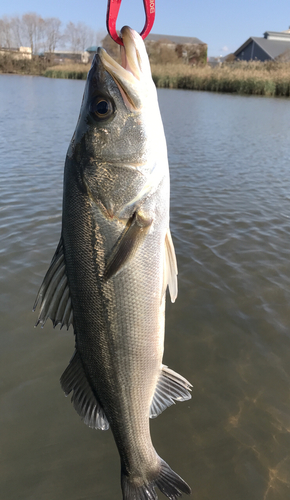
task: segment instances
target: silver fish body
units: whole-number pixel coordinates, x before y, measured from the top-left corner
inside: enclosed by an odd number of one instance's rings
[[[121,460],[123,500],[156,500],[155,485],[171,500],[190,492],[190,488],[157,454],[152,444],[149,427],[149,417],[155,417],[176,400],[190,399],[190,384],[184,378],[162,365],[164,332],[165,292],[168,284],[173,302],[177,294],[177,270],[174,250],[169,229],[169,177],[166,144],[154,85],[152,81],[149,63],[143,41],[132,29],[126,27],[121,30],[124,42],[121,67],[100,48],[88,76],[78,123],[68,151],[65,167],[62,230],[60,242],[36,299],[41,301],[38,323],[44,324],[47,318],[51,318],[54,324],[73,325],[75,337],[75,353],[61,379],[61,385],[66,394],[72,393],[74,407],[88,426],[105,430],[111,427]]]

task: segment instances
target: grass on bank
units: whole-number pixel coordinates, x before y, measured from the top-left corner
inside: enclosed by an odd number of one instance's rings
[[[61,65],[53,66],[49,68],[44,72],[44,76],[52,78],[60,78],[71,79],[86,80],[88,71],[89,71],[91,64],[83,64],[71,63],[69,64],[65,64]]]
[[[38,57],[32,57],[32,59],[15,59],[9,55],[4,55],[0,54],[0,73],[9,74],[32,75],[42,75],[47,68],[48,65],[44,58]]]
[[[185,65],[172,65],[158,66],[152,65],[152,73],[154,81],[157,87],[166,88],[174,88],[223,92],[233,92],[241,94],[247,94],[273,96],[290,96],[290,63],[264,62],[258,62],[254,61],[246,62],[242,62],[235,62],[214,67],[207,66],[199,67],[192,67]]]
[[[157,87],[166,88],[173,88],[222,92],[234,92],[240,94],[248,94],[272,96],[290,96],[290,62],[266,62],[252,61],[250,62],[241,62],[225,63],[219,66],[213,67],[207,65],[201,66],[191,66],[183,64],[152,64],[152,76]],[[42,58],[34,58],[30,60],[16,60],[6,57],[0,57],[0,73],[10,73],[34,75],[41,75],[53,78],[86,79],[90,65],[78,64],[73,63],[54,66],[49,66]]]
[[[202,66],[192,66],[181,64],[152,65],[152,73],[153,79],[157,87],[166,88],[174,88],[196,90],[205,90],[210,91],[272,96],[290,96],[290,63],[281,63],[270,61],[266,62],[253,61],[249,62],[235,62],[214,67],[208,65]],[[43,74],[48,77],[76,79],[86,79],[90,65],[76,64],[56,66],[47,69]]]

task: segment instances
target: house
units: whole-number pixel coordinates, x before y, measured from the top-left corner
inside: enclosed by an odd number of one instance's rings
[[[0,55],[5,56],[9,56],[13,59],[19,60],[24,59],[32,59],[32,55],[31,48],[29,47],[25,47],[21,46],[18,48],[6,48],[0,47]]]
[[[120,50],[118,45],[109,35],[105,35],[107,36],[101,42],[102,46],[113,58],[118,59]],[[96,54],[99,47],[100,46],[94,45],[96,46],[91,46],[86,49],[85,50],[85,51],[88,55],[89,62],[92,62],[93,59],[95,54]]]
[[[216,56],[218,57],[209,56],[207,61],[208,65],[212,67],[220,66],[225,61],[226,57],[227,56]]]
[[[84,51],[77,51],[61,50],[57,50],[51,53],[47,52],[46,51],[43,55],[50,60],[52,60],[56,63],[68,63],[72,62],[77,63],[82,63],[87,64],[89,61],[89,54],[86,50]]]
[[[240,47],[234,52],[236,59],[248,61],[251,60],[260,60],[258,61],[274,60],[286,53],[290,50],[290,29],[285,31],[279,32],[266,31],[263,37],[251,37]]]
[[[169,35],[149,34],[144,41],[151,64],[152,63],[174,63],[181,60],[183,62],[189,64],[203,63],[205,64],[207,60],[207,45],[199,39],[195,37],[188,37]],[[119,54],[119,46],[113,41],[109,35],[107,35],[102,41],[103,46],[112,57],[117,58]],[[90,59],[92,59],[97,50],[97,46],[93,46],[86,49],[86,50],[90,55]]]
[[[195,37],[188,37],[171,35],[149,34],[145,40],[146,48],[151,62],[175,62],[176,59],[182,60],[182,62],[189,64],[206,63],[207,59],[207,45],[199,39]]]
[[[98,47],[99,46],[91,46],[89,47],[84,51],[88,52],[90,58],[91,60],[96,53],[98,48]]]

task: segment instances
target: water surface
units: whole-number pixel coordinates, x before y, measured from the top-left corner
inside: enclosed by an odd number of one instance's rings
[[[153,440],[158,452],[193,488],[192,498],[198,500],[284,500],[290,496],[290,346],[289,325],[290,271],[289,267],[290,193],[289,161],[290,157],[290,104],[288,100],[172,90],[159,90],[159,98],[168,144],[171,173],[171,227],[179,265],[179,294],[176,304],[167,304],[165,363],[193,382],[192,400],[170,408],[151,423]],[[121,498],[118,455],[110,432],[93,431],[83,424],[59,386],[59,379],[73,352],[74,340],[72,331],[60,332],[47,323],[43,330],[32,328],[36,318],[31,311],[37,290],[58,242],[60,233],[63,165],[66,151],[78,117],[84,82],[0,74],[0,275],[1,291],[0,436],[1,498],[8,500],[109,500]]]

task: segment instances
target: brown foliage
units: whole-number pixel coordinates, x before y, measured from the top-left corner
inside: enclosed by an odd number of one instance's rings
[[[46,58],[37,56],[33,56],[32,59],[15,59],[8,54],[6,55],[0,55],[0,73],[11,73],[29,75],[42,75],[49,65],[49,64]]]
[[[207,44],[175,44],[165,39],[163,39],[156,42],[152,41],[145,42],[148,54],[151,64],[205,64],[207,59]]]
[[[107,34],[103,40],[102,41],[102,45],[106,52],[119,63],[121,62],[120,51],[120,46]]]
[[[289,49],[287,50],[281,54],[276,58],[276,61],[281,62],[289,62],[290,60],[290,51]]]
[[[232,53],[231,53],[227,55],[224,60],[226,61],[224,62],[230,63],[234,62],[236,58],[236,56]]]
[[[177,44],[175,50],[179,59],[186,64],[196,65],[205,64],[207,61],[207,44]]]
[[[170,43],[170,40],[163,39],[158,41],[145,41],[147,51],[151,64],[159,64],[178,63],[178,55],[175,51],[175,44]]]
[[[213,67],[207,65],[203,66],[177,65],[152,65],[152,73],[154,82],[158,87],[181,88],[200,90],[207,90],[223,92],[236,92],[242,94],[249,94],[275,96],[277,95],[290,96],[290,63],[277,63],[273,61],[259,62],[261,61],[238,61],[231,63],[226,63]]]

